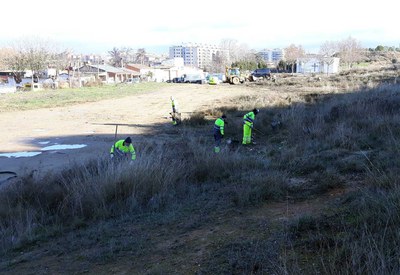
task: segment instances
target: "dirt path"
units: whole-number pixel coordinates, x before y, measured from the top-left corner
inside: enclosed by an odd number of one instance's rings
[[[323,208],[345,193],[344,189],[332,190],[323,196],[298,202],[292,201],[267,203],[257,208],[228,209],[211,213],[205,218],[195,211],[190,219],[178,220],[169,222],[141,221],[136,222],[120,220],[113,222],[112,226],[102,223],[57,237],[47,242],[40,242],[20,253],[15,252],[10,261],[0,261],[0,270],[7,270],[7,274],[79,274],[83,273],[88,274],[222,274],[220,273],[202,273],[203,265],[209,265],[218,263],[218,259],[226,260],[226,255],[218,254],[227,252],[227,247],[220,247],[225,244],[251,244],[244,241],[253,240],[264,241],[268,242],[268,247],[259,247],[267,250],[261,253],[271,253],[271,261],[274,261],[279,249],[279,241],[275,239],[280,233],[285,223],[304,215],[318,216]],[[118,251],[112,247],[117,244]],[[110,256],[112,260],[106,257]]]
[[[120,126],[118,130],[118,137],[122,138],[130,134],[135,142],[141,141],[143,134],[151,134],[151,128],[159,124],[164,124],[170,128],[170,121],[167,117],[171,109],[170,96],[174,96],[178,103],[179,111],[183,113],[183,117],[189,115],[185,112],[192,112],[199,109],[206,109],[218,106],[226,99],[245,94],[251,94],[255,89],[249,89],[244,86],[218,85],[220,86],[172,84],[170,87],[144,94],[121,98],[58,108],[43,109],[0,114],[0,127],[1,131],[0,146],[0,153],[27,152],[41,152],[41,154],[31,157],[20,157],[16,158],[0,157],[0,170],[11,170],[20,173],[28,173],[33,170],[44,172],[66,166],[68,163],[108,153],[109,148],[114,140],[115,126],[105,124],[119,123],[124,124],[133,124],[137,127]],[[69,150],[61,150],[40,151],[43,147],[55,144],[83,144],[88,146],[81,149]]]

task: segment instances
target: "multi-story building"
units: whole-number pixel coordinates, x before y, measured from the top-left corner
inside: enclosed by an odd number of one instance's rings
[[[262,57],[265,62],[277,64],[280,60],[284,59],[284,50],[282,49],[277,48],[275,49],[265,49],[259,52],[258,54]]]
[[[169,52],[169,59],[178,58],[183,58],[185,66],[193,67],[204,68],[211,65],[213,61],[213,57],[219,53],[227,52],[226,51],[217,46],[213,45],[193,43],[183,43],[185,44],[170,47]]]

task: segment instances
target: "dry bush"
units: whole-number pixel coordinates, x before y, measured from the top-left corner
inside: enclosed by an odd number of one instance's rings
[[[125,162],[114,163],[106,159],[95,160],[74,166],[56,175],[47,175],[44,179],[22,178],[18,183],[2,190],[0,194],[0,222],[1,250],[5,252],[14,247],[19,247],[29,242],[54,233],[55,228],[59,231],[76,228],[95,220],[103,220],[112,217],[149,211],[160,212],[167,208],[191,199],[187,194],[206,192],[208,186],[219,186],[220,190],[207,199],[216,203],[243,205],[256,204],[269,199],[275,199],[285,192],[279,190],[284,187],[284,178],[268,171],[265,160],[254,156],[247,156],[245,164],[239,151],[229,151],[226,147],[220,154],[214,155],[212,142],[207,146],[200,146],[204,141],[197,137],[186,138],[185,133],[181,140],[176,140],[176,145],[160,148],[143,145],[142,154],[132,166]],[[248,194],[242,198],[241,193]],[[251,177],[252,184],[248,184]]]
[[[287,274],[284,267],[280,265],[280,257],[279,252],[282,242],[283,236],[279,233],[270,238],[260,238],[256,236],[244,236],[240,238],[233,239],[228,242],[221,240],[216,240],[216,249],[211,251],[210,255],[207,255],[206,264],[202,264],[200,268],[200,274]]]
[[[50,228],[54,226],[63,227],[73,226],[75,220],[87,221],[107,218],[111,216],[140,211],[144,209],[162,209],[167,203],[171,203],[185,187],[182,181],[185,177],[186,169],[179,169],[182,164],[171,161],[170,166],[165,164],[159,154],[154,153],[143,157],[132,166],[127,163],[112,163],[107,160],[98,160],[89,162],[85,165],[76,165],[58,175],[49,175],[43,179],[22,178],[19,182],[1,191],[0,196],[1,211],[0,216],[0,234],[2,238],[2,247],[5,251],[11,246],[17,246],[36,237],[43,233],[43,229]]]
[[[84,86],[87,87],[99,87],[104,85],[104,83],[100,80],[95,80],[97,79],[85,82]]]
[[[233,198],[233,203],[238,206],[259,205],[262,203],[271,201],[280,200],[286,196],[290,192],[289,181],[289,176],[288,172],[269,169],[265,166],[263,174],[258,168],[257,171],[252,171],[252,176],[249,175],[247,179],[245,178],[240,182],[232,186],[234,194]]]
[[[208,121],[206,118],[204,113],[202,112],[196,112],[192,114],[187,118],[183,119],[182,122],[184,125],[191,126],[200,126],[205,125],[209,122]]]
[[[59,80],[59,85],[57,86],[61,89],[65,89],[70,88],[70,85],[68,81]]]
[[[399,208],[400,195],[399,188],[394,188],[391,192],[375,189],[351,193],[341,201],[339,206],[330,206],[335,211],[330,211],[330,216],[310,217],[302,217],[289,225],[289,241],[292,252],[291,257],[295,258],[305,273],[312,272],[313,269],[323,271],[327,274],[395,274],[399,272],[400,266],[398,259],[400,255],[399,249],[398,226],[400,222]],[[317,257],[308,260],[306,265],[301,264],[302,254],[303,249],[316,252]]]
[[[308,190],[315,189],[305,197],[342,186],[346,182],[350,185],[354,176],[361,180],[367,189],[359,193],[353,193],[338,206],[331,206],[329,212],[336,209],[330,217],[305,217],[292,224],[289,234],[291,238],[287,244],[290,254],[282,261],[299,263],[289,268],[288,274],[294,272],[300,268],[306,273],[321,271],[328,274],[394,274],[399,272],[398,231],[400,220],[398,209],[400,194],[398,189],[399,181],[400,163],[397,156],[400,151],[400,121],[398,112],[400,101],[399,85],[381,85],[371,89],[363,88],[347,94],[339,94],[319,100],[314,100],[304,103],[296,102],[288,109],[278,110],[283,120],[284,129],[272,134],[270,141],[277,140],[285,141],[282,148],[281,143],[271,144],[269,151],[273,170],[285,165],[288,175],[296,175],[307,178],[306,184],[295,186],[289,192],[306,195]],[[306,264],[302,265],[304,250],[315,251],[314,256],[307,259]],[[351,177],[346,181],[346,175]]]

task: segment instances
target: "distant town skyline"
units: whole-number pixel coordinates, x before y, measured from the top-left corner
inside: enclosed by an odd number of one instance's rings
[[[267,48],[284,48],[291,44],[302,45],[308,53],[318,51],[320,45],[327,41],[339,41],[350,36],[361,42],[362,46],[367,48],[379,45],[400,47],[400,33],[397,29],[397,3],[393,0],[382,0],[373,4],[364,2],[340,0],[334,1],[319,1],[315,0],[270,2],[259,0],[254,0],[243,5],[236,5],[232,2],[223,0],[219,1],[204,0],[196,4],[187,1],[177,0],[173,2],[156,0],[139,4],[128,0],[122,0],[105,5],[95,1],[85,1],[71,0],[59,7],[49,0],[30,1],[20,0],[15,10],[10,6],[10,12],[2,12],[3,22],[11,22],[0,30],[0,46],[5,47],[14,40],[35,36],[54,41],[62,47],[70,49],[77,53],[90,54],[105,54],[114,47],[145,48],[147,52],[162,53],[168,54],[168,47],[188,42],[218,45],[224,39],[236,40],[240,44],[246,44],[249,49],[260,50]]]

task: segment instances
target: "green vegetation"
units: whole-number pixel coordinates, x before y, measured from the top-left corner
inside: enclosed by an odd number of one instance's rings
[[[3,256],[16,254],[21,250],[34,249],[37,242],[55,239],[61,244],[50,246],[51,253],[74,255],[78,260],[73,263],[113,263],[129,257],[129,272],[136,274],[373,274],[397,274],[400,270],[399,230],[400,224],[399,156],[400,150],[400,86],[389,77],[374,78],[372,89],[356,76],[350,82],[345,74],[316,82],[309,82],[310,86],[284,85],[296,81],[292,79],[282,80],[274,84],[279,94],[274,95],[263,92],[235,99],[220,108],[198,112],[183,122],[183,128],[177,129],[176,137],[160,148],[150,143],[141,144],[143,154],[131,169],[125,169],[124,164],[115,165],[106,160],[93,161],[84,166],[72,167],[60,174],[48,176],[44,179],[25,178],[0,193],[0,248]],[[258,145],[244,148],[238,145],[226,146],[218,156],[212,152],[209,130],[214,120],[206,120],[207,115],[227,114],[229,123],[225,135],[240,143],[243,111],[256,106],[261,109],[255,124],[260,132],[254,134]],[[303,212],[301,206],[308,202],[313,211]],[[8,262],[0,268],[11,271],[14,265]],[[57,237],[68,235],[68,245]],[[70,273],[79,271],[71,267]],[[19,260],[35,260],[26,257]]]
[[[87,102],[92,102],[107,99],[113,99],[150,91],[164,87],[166,83],[145,82],[134,85],[119,84],[112,86],[89,87],[70,89],[47,90],[37,91],[19,92],[11,94],[0,94],[0,112],[37,109],[42,108],[57,107]]]

